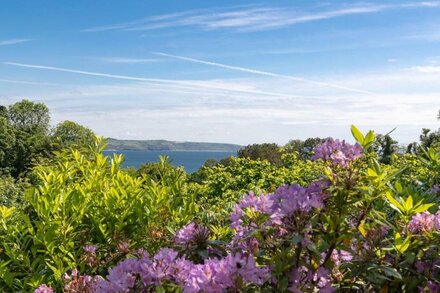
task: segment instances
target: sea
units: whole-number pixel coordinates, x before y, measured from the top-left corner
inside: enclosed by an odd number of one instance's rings
[[[137,168],[146,163],[155,162],[159,162],[159,156],[167,156],[171,159],[174,166],[182,166],[188,174],[196,171],[209,159],[214,159],[219,160],[231,156],[236,156],[236,152],[222,151],[151,151],[129,150],[105,150],[104,154],[111,156],[114,153],[123,154],[125,158],[123,165],[125,167],[132,167]]]

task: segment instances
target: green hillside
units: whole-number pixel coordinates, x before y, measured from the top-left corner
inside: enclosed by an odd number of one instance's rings
[[[164,150],[181,151],[230,151],[235,152],[239,150],[242,146],[233,144],[219,143],[191,142],[178,142],[163,140],[120,140],[112,138],[108,138],[108,144],[107,149],[112,150],[139,150],[160,151]]]

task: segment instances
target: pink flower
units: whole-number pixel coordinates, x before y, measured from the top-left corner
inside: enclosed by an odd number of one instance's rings
[[[51,287],[44,284],[43,284],[38,287],[38,288],[34,290],[34,293],[54,293],[54,291]]]

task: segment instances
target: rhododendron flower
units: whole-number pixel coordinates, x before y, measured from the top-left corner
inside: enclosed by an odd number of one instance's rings
[[[440,231],[440,209],[439,209],[436,214],[434,220],[434,226],[436,230]]]
[[[336,266],[340,266],[341,263],[348,262],[352,260],[353,259],[353,255],[347,251],[343,250],[339,250],[334,249],[331,255],[331,260],[333,261]]]
[[[299,293],[306,291],[310,291],[314,292],[316,289],[320,292],[325,293],[335,292],[336,290],[331,287],[330,272],[326,269],[320,266],[315,272],[311,271],[304,266],[294,269],[290,275],[290,279],[291,285],[288,289],[292,292]]]
[[[95,254],[96,252],[97,247],[94,245],[87,245],[83,247],[84,251],[87,253],[91,254]]]
[[[408,228],[410,232],[415,233],[423,233],[430,232],[435,226],[435,219],[436,217],[430,213],[426,211],[425,212],[419,213],[413,216],[409,222],[408,224]]]
[[[313,150],[315,154],[310,158],[314,160],[322,159],[326,161],[329,161],[335,166],[347,167],[349,162],[354,160],[362,156],[363,152],[362,146],[357,143],[353,145],[346,143],[344,139],[341,141],[337,139],[335,140],[331,138],[325,142],[319,145]]]
[[[205,244],[209,237],[209,230],[205,227],[192,222],[185,226],[178,231],[175,236],[174,240],[177,245],[189,246],[190,245],[198,245]]]
[[[54,293],[54,291],[51,287],[44,284],[43,284],[38,287],[38,288],[34,290],[34,293]]]

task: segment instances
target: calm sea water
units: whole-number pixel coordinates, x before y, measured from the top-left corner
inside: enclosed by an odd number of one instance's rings
[[[124,150],[112,151],[108,150],[103,152],[107,155],[111,155],[114,153],[123,154],[125,157],[124,167],[132,167],[139,168],[142,164],[150,162],[157,162],[160,155],[171,157],[173,166],[183,166],[188,174],[197,171],[203,164],[206,160],[211,159],[219,160],[231,156],[236,156],[236,152],[197,151],[146,151]]]

